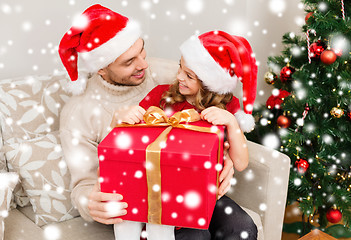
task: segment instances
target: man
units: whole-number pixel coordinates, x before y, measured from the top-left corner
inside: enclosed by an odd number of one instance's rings
[[[96,4],[86,9],[78,22],[65,34],[60,43],[59,52],[62,61],[73,83],[68,89],[75,94],[65,106],[61,113],[60,126],[61,142],[66,161],[70,171],[72,180],[72,201],[84,219],[90,221],[94,220],[106,224],[116,224],[122,221],[120,217],[126,214],[128,205],[123,200],[123,196],[117,193],[100,193],[97,171],[98,167],[97,146],[111,129],[110,124],[116,111],[127,106],[137,105],[153,87],[160,84],[169,83],[175,79],[178,66],[172,62],[158,62],[156,66],[152,60],[146,62],[146,53],[144,47],[144,41],[140,38],[141,32],[138,25],[127,18],[100,5]],[[230,160],[226,160],[220,179],[221,183],[219,191],[220,197],[228,191],[233,173],[233,166]],[[83,68],[94,74],[87,80],[78,73],[78,58],[82,63]],[[190,234],[186,233],[192,240]]]

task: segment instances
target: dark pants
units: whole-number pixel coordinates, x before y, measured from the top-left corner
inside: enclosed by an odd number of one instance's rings
[[[205,230],[182,228],[175,230],[175,239],[178,240],[257,240],[257,228],[250,216],[238,205],[231,199],[227,196],[223,196],[220,200],[217,201],[210,224],[209,229]],[[227,208],[227,211],[224,210]]]

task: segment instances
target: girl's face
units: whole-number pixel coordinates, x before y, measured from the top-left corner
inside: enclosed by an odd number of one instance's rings
[[[186,100],[190,103],[192,103],[197,93],[200,89],[200,81],[196,75],[192,70],[187,67],[183,57],[181,57],[180,64],[177,75],[177,79],[179,83],[179,90],[181,94],[185,96]]]

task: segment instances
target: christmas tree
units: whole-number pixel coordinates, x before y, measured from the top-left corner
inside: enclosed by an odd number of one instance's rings
[[[266,105],[255,110],[255,115],[258,123],[256,129],[248,135],[248,139],[262,143],[269,142],[291,158],[291,165],[288,196],[288,204],[297,203],[303,214],[302,226],[299,232],[301,236],[316,228],[337,237],[351,237],[351,54],[350,50],[351,30],[351,0],[304,0],[306,15],[306,22],[302,29],[303,34],[299,36],[289,32],[283,36],[283,43],[284,49],[279,56],[269,57],[268,62],[269,71],[264,76],[265,81],[273,86],[272,96],[268,98]]]

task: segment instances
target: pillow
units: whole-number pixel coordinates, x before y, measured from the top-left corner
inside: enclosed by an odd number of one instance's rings
[[[0,152],[0,173],[3,172],[7,172],[7,166],[5,156],[3,152],[1,150]],[[3,142],[2,138],[1,129],[0,130],[0,151],[3,146]]]
[[[67,81],[66,75],[62,73],[55,76],[46,75],[40,76],[30,76],[21,78],[0,80],[0,111],[2,131],[4,145],[28,139],[34,138],[59,129],[59,114],[64,104],[69,98],[69,96],[63,89]]]
[[[10,206],[12,197],[12,192],[18,181],[18,176],[16,173],[2,172],[0,174],[0,239],[4,239],[4,220],[8,215],[8,211],[10,210]]]
[[[9,170],[17,172],[19,174],[22,186],[27,195],[35,213],[35,223],[40,226],[53,222],[58,222],[67,220],[79,215],[77,210],[72,206],[70,198],[70,174],[64,159],[60,143],[59,132],[55,131],[44,136],[29,140],[5,146],[5,154],[8,161]]]
[[[63,88],[68,80],[65,73],[60,73],[56,75],[30,76],[12,79],[4,79],[0,81],[0,123],[2,135],[1,145],[14,144],[14,143],[44,135],[49,132],[57,131],[59,128],[59,114],[62,107],[69,98],[68,94],[64,92]],[[20,184],[14,189],[15,200],[18,205],[24,206],[29,202]],[[0,151],[0,170],[6,167],[6,160]]]

